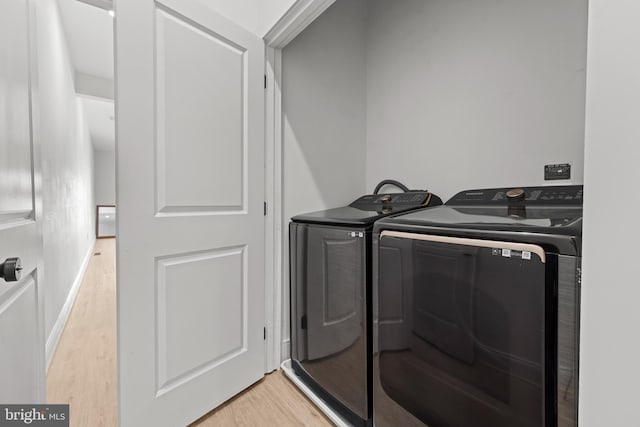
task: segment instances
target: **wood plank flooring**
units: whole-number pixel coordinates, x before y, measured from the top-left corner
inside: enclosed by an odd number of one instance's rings
[[[100,252],[91,259],[74,305],[47,373],[47,402],[52,403],[70,403],[70,423],[72,427],[117,427],[116,305],[115,298],[115,239],[98,239],[94,253]],[[235,426],[332,426],[331,422],[292,384],[288,381],[282,372],[278,371],[268,375],[262,380],[194,423],[190,427]]]
[[[47,402],[52,403],[70,403],[70,425],[79,427],[92,426],[117,426],[116,313],[115,288],[115,239],[98,239],[74,305],[47,373]]]
[[[285,376],[281,370],[268,375],[261,381],[189,426],[192,427],[240,426],[244,427],[267,426],[307,426],[320,427],[333,425]]]

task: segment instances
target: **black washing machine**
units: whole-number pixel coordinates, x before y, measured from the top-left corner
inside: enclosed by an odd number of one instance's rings
[[[580,274],[583,186],[550,186],[518,189],[494,189],[463,191],[444,205],[380,220],[374,226],[374,294],[373,309],[374,331],[374,422],[377,427],[397,426],[464,427],[577,427],[577,411]]]
[[[290,225],[291,350],[292,368],[304,383],[346,420],[355,425],[371,425],[372,412],[371,319],[371,232],[375,221],[386,216],[427,206],[442,205],[441,199],[431,193],[412,191],[403,193],[366,195],[344,207],[295,216]]]

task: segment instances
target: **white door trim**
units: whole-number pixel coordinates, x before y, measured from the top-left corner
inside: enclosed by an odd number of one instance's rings
[[[265,343],[266,361],[265,371],[269,372],[280,368],[281,359],[289,357],[288,352],[289,340],[283,341],[282,326],[284,317],[282,299],[289,288],[289,284],[284,282],[285,241],[288,237],[287,219],[283,215],[283,182],[282,99],[281,89],[282,73],[282,49],[286,46],[337,0],[298,0],[264,37],[266,48],[266,62],[265,66],[266,84],[265,100],[266,104],[265,113],[266,146],[265,157],[265,195],[267,202],[265,250],[266,261],[265,282],[266,326],[267,330]]]
[[[39,312],[38,326],[39,334],[38,340],[42,345],[38,352],[38,364],[36,368],[38,372],[38,401],[46,404],[46,371],[47,367],[46,354],[46,338],[44,304],[44,294],[42,287],[44,267],[43,250],[43,225],[44,217],[43,202],[42,181],[39,176],[42,170],[41,144],[44,138],[41,133],[40,118],[40,109],[41,101],[40,97],[38,49],[37,36],[37,25],[38,21],[37,6],[33,0],[28,0],[29,71],[30,75],[29,91],[30,101],[30,118],[32,146],[32,177],[34,201],[33,205],[34,211],[33,216],[40,239],[40,256],[37,262],[37,272],[38,292],[37,296]]]
[[[265,43],[268,48],[278,49],[282,49],[287,45],[337,0],[297,0],[285,14],[264,37]]]

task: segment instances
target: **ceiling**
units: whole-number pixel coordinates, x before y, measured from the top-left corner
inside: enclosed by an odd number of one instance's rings
[[[76,72],[103,79],[113,85],[114,65],[113,19],[107,10],[86,4],[76,0],[57,0],[59,7],[63,26],[65,31],[72,63]],[[103,98],[79,93],[79,88],[76,84],[76,93],[81,98],[93,145],[95,150],[106,151],[113,151],[115,147],[115,137],[114,104],[113,99]]]
[[[58,0],[63,24],[66,34],[72,60],[77,71],[91,75],[112,80],[114,73],[113,19],[106,10],[83,3],[77,0]]]

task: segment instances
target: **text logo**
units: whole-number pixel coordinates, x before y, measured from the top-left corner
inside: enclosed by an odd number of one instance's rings
[[[0,427],[9,426],[28,426],[51,427],[69,427],[69,405],[35,405],[31,404],[23,405],[0,405]]]

